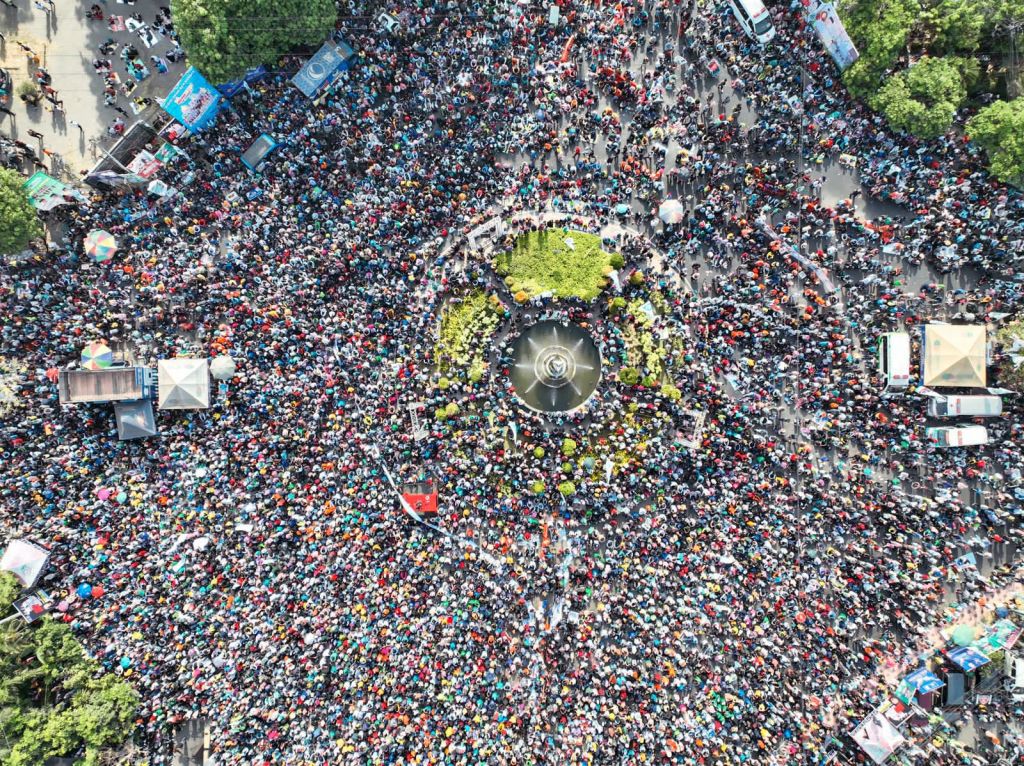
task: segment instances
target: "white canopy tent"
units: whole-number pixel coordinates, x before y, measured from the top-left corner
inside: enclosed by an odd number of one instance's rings
[[[208,358],[199,358],[179,357],[181,358],[158,360],[158,405],[160,409],[205,409],[210,407],[210,380]]]
[[[986,387],[986,328],[982,325],[960,325],[930,324],[923,327],[922,378],[925,386],[946,387]]]

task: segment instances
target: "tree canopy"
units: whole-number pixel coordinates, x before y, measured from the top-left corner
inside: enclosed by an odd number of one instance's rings
[[[888,79],[876,95],[868,100],[872,107],[884,113],[893,127],[924,137],[937,137],[949,128],[959,106],[966,96],[966,87],[959,61],[954,57],[933,58],[925,56],[913,66]]]
[[[238,78],[248,70],[262,64],[273,63],[281,56],[299,46],[319,44],[325,40],[333,28],[337,17],[334,0],[252,0],[243,4],[230,0],[172,0],[171,7],[176,30],[192,64],[213,83],[220,84]]]
[[[938,136],[950,128],[957,112],[974,91],[999,92],[1003,80],[1013,74],[997,67],[988,67],[981,73],[977,55],[980,50],[996,55],[1004,43],[1000,25],[1009,19],[1024,17],[1024,2],[1020,0],[840,0],[839,10],[847,30],[860,51],[860,58],[842,75],[849,92],[885,115],[893,127],[926,138]]]
[[[967,134],[971,140],[984,149],[988,155],[990,169],[995,176],[1005,182],[1012,182],[1019,186],[1024,185],[1024,98],[1018,98],[1011,102],[997,101],[981,110],[967,122]]]
[[[133,717],[139,701],[137,694],[127,682],[111,673],[103,673],[98,663],[88,658],[67,624],[46,617],[31,627],[18,620],[6,623],[0,629],[0,718],[5,736],[0,742],[0,766],[38,766],[50,757],[73,757],[83,766],[96,765],[104,749],[120,745],[130,734],[134,726]],[[9,573],[0,573],[0,617],[6,617],[20,590],[17,581]]]
[[[20,174],[5,168],[0,168],[0,255],[8,255],[20,252],[26,248],[31,240],[42,235],[43,231],[40,221],[24,189],[24,180]]]

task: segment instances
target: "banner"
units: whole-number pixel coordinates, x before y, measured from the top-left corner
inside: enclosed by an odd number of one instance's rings
[[[77,190],[42,172],[36,172],[24,182],[23,187],[30,200],[31,204],[38,210],[48,211],[60,205],[69,204],[73,201],[88,204],[86,198]]]
[[[840,72],[844,71],[859,59],[859,53],[847,32],[832,3],[822,3],[813,11],[812,25],[823,46],[833,59]]]
[[[165,111],[191,131],[201,130],[208,125],[216,115],[222,96],[194,67],[190,67],[175,86],[162,101],[161,105]]]
[[[42,590],[37,590],[26,595],[12,604],[15,609],[25,622],[30,624],[39,619],[50,610],[54,599],[46,592]]]
[[[438,512],[438,496],[436,493],[430,494],[409,494],[403,493],[403,497],[410,506],[420,515],[436,515]]]
[[[158,172],[162,164],[153,154],[143,149],[131,162],[127,167],[133,173],[138,175],[144,179],[149,179]]]
[[[0,561],[0,570],[11,572],[21,583],[24,587],[29,588],[33,586],[42,572],[49,558],[49,551],[26,540],[16,539],[10,541]]]

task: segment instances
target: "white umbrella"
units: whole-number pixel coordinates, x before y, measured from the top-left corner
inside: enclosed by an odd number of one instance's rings
[[[214,378],[221,381],[230,380],[235,374],[236,366],[235,362],[231,356],[224,354],[216,357],[211,361],[210,368],[211,373]]]
[[[685,217],[685,211],[681,202],[676,199],[668,199],[659,206],[658,216],[665,224],[677,224],[683,221]]]

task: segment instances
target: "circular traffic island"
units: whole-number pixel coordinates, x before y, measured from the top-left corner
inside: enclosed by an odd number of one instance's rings
[[[542,321],[523,329],[512,345],[511,383],[516,396],[530,409],[546,413],[570,413],[585,404],[593,394],[601,380],[601,354],[593,338],[583,327],[552,321]]]

